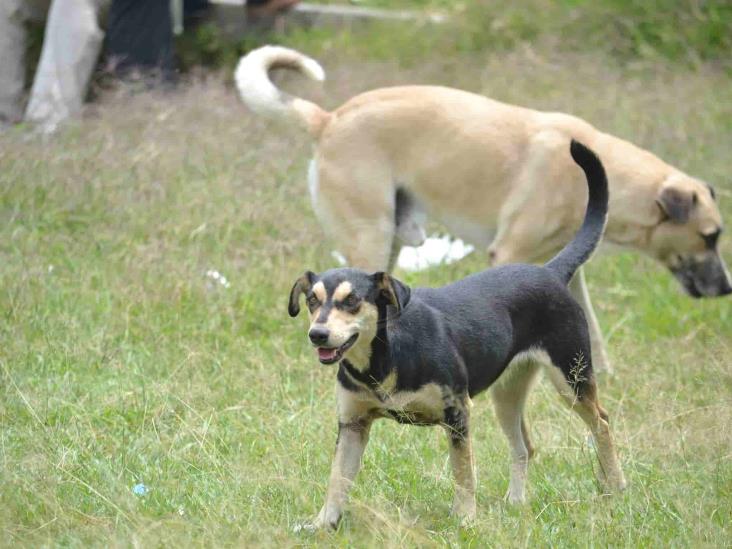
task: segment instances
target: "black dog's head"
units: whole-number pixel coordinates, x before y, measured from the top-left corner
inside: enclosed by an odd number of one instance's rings
[[[320,363],[330,364],[340,361],[347,353],[359,362],[367,361],[371,341],[375,336],[380,321],[386,321],[388,308],[392,307],[396,315],[407,305],[411,293],[407,286],[382,271],[372,274],[355,269],[341,268],[318,274],[308,271],[296,281],[290,293],[288,310],[291,317],[298,316],[300,309],[299,301],[301,293],[305,294],[311,322],[308,334],[310,340],[317,351]]]

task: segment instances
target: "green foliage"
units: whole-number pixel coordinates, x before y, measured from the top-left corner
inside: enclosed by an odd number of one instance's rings
[[[448,2],[406,0],[390,7],[433,11],[437,9],[449,15],[449,21],[443,24],[378,22],[361,28],[290,29],[282,35],[256,33],[238,41],[226,41],[212,25],[204,25],[180,41],[180,49],[186,66],[201,62],[217,65],[231,65],[241,53],[263,43],[274,41],[308,49],[313,53],[323,50],[337,51],[341,54],[374,59],[391,59],[407,65],[435,56],[463,52],[481,53],[506,50],[525,44],[540,49],[551,47],[566,51],[584,51],[588,48],[609,53],[622,60],[659,57],[688,64],[711,61],[729,66],[732,47],[732,4],[726,0],[709,0],[702,2],[694,0],[523,0],[519,2],[508,0],[481,0],[453,3]],[[369,6],[388,7],[382,2],[363,2]]]
[[[193,67],[202,65],[212,67],[233,66],[238,58],[246,49],[246,42],[233,42],[225,38],[213,23],[203,23],[176,38],[176,50],[177,56],[183,70],[187,70]]]
[[[614,28],[608,34],[608,39],[615,35],[621,50],[633,55],[661,54],[673,60],[696,58],[707,60],[728,57],[732,47],[732,4],[727,0],[649,0],[602,0],[596,3],[588,2],[594,6],[598,17],[606,16]]]

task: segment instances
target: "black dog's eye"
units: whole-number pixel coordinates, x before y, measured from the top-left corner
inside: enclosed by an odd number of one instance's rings
[[[307,304],[310,309],[317,307],[319,304],[319,299],[314,295],[312,295],[307,298]]]
[[[344,306],[348,308],[352,308],[356,306],[357,305],[359,301],[357,297],[353,294],[349,294],[342,302]]]

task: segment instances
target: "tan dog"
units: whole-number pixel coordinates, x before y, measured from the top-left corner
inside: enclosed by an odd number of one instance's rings
[[[242,99],[251,109],[271,116],[288,117],[302,125],[317,142],[309,176],[311,199],[319,219],[351,266],[373,271],[391,269],[402,244],[418,245],[424,239],[423,221],[426,213],[445,224],[456,236],[487,247],[494,264],[544,261],[570,240],[580,223],[588,196],[581,171],[565,153],[572,137],[596,151],[606,168],[610,189],[609,217],[605,236],[606,242],[642,251],[668,267],[692,297],[727,295],[732,292],[730,277],[716,247],[723,222],[711,187],[628,142],[599,131],[581,119],[566,114],[541,112],[497,102],[482,96],[450,88],[426,86],[384,88],[360,94],[330,113],[313,103],[281,92],[269,81],[268,70],[282,67],[296,70],[318,81],[325,78],[319,63],[287,48],[267,46],[242,57],[235,76]],[[581,270],[569,287],[588,315],[597,370],[610,369],[595,316]]]

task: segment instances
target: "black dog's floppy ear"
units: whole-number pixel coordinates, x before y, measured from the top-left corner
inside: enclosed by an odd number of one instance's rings
[[[393,305],[399,313],[408,304],[411,294],[410,288],[398,280],[383,272],[376,272],[372,277],[379,292],[377,299],[381,298],[387,303]]]
[[[671,186],[666,186],[659,195],[656,201],[661,209],[669,219],[676,223],[683,224],[689,220],[692,210],[698,200],[696,193]]]
[[[315,273],[308,271],[300,277],[294,284],[290,293],[289,299],[288,310],[290,316],[294,317],[298,315],[300,311],[300,307],[299,302],[300,294],[308,291],[312,288],[313,282],[316,277]]]

